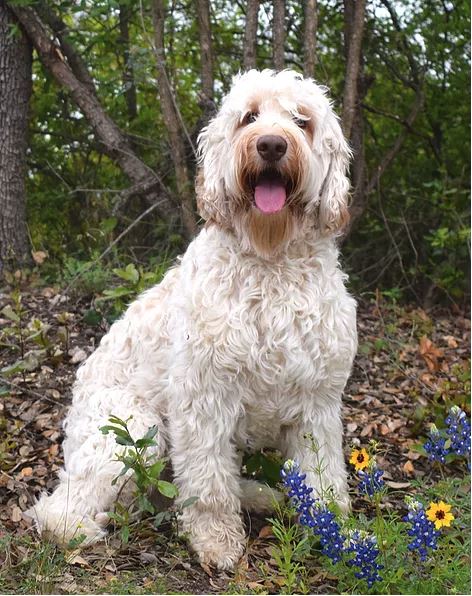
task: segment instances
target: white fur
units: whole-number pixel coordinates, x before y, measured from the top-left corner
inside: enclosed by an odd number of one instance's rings
[[[203,216],[214,222],[199,233],[175,268],[169,270],[162,283],[141,295],[102,340],[97,350],[79,369],[73,393],[73,401],[65,423],[65,466],[54,494],[42,496],[32,511],[39,530],[63,542],[84,532],[89,542],[103,537],[108,512],[121,486],[110,484],[122,466],[113,459],[117,444],[98,430],[112,414],[126,419],[131,415],[130,428],[135,437],[141,436],[155,423],[159,428],[157,456],[170,455],[181,502],[193,495],[200,500],[183,511],[182,527],[201,560],[225,568],[232,568],[244,551],[245,537],[241,507],[268,509],[271,497],[266,490],[240,478],[240,451],[272,446],[280,449],[284,457],[296,459],[308,474],[307,481],[320,490],[332,489],[343,508],[349,507],[342,447],[341,399],[356,349],[355,303],[345,289],[334,238],[340,211],[346,207],[348,147],[323,89],[291,72],[251,71],[237,78],[218,115],[202,133],[200,144],[202,171],[200,194]],[[271,254],[261,254],[245,233],[245,218],[254,205],[237,206],[238,192],[237,170],[241,165],[237,139],[251,130],[240,125],[255,100],[260,114],[257,127],[290,137],[301,183],[297,197],[300,212],[292,234]],[[313,137],[297,127],[292,118],[301,114],[313,123]],[[310,432],[320,448],[315,456],[303,434]],[[314,473],[321,460],[322,474]]]

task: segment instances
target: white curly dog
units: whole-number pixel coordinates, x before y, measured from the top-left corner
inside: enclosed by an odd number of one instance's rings
[[[84,533],[89,543],[101,538],[121,483],[111,484],[123,465],[114,461],[117,446],[112,435],[105,436],[99,431],[111,414],[128,419],[133,436],[141,437],[151,425],[158,425],[157,455],[169,455],[181,502],[193,496],[199,500],[185,509],[180,524],[201,561],[225,569],[233,567],[244,552],[245,538],[242,509],[268,510],[271,498],[268,488],[240,477],[241,452],[276,446],[286,458],[296,459],[308,474],[307,481],[319,491],[330,489],[343,509],[349,508],[342,444],[341,399],[356,350],[356,305],[345,289],[335,240],[347,219],[349,149],[323,87],[290,71],[250,71],[237,77],[219,112],[199,136],[200,169],[197,180],[197,205],[206,225],[160,284],[141,295],[113,325],[91,357],[80,367],[73,391],[73,401],[65,423],[64,460],[59,485],[51,496],[43,495],[31,511],[40,532],[62,543]],[[309,433],[319,446],[317,455],[303,437]]]

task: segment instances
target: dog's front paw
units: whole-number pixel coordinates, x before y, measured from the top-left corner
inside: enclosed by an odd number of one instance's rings
[[[238,514],[213,514],[205,513],[198,516],[191,525],[187,522],[183,528],[188,532],[191,546],[198,556],[201,563],[215,567],[220,570],[230,570],[234,568],[243,554],[245,546],[245,534],[242,521]]]

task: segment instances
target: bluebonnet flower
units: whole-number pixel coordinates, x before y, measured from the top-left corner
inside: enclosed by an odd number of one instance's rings
[[[432,423],[429,435],[428,434],[428,439],[424,445],[424,449],[428,455],[428,458],[432,461],[437,461],[441,463],[445,463],[445,456],[449,454],[449,450],[445,445],[447,440],[441,435],[436,426]]]
[[[382,490],[385,485],[385,483],[382,478],[384,471],[374,466],[369,470],[367,472],[363,470],[358,470],[358,475],[360,479],[360,482],[358,486],[360,492],[366,494],[370,497],[373,497],[374,494]]]
[[[407,534],[413,538],[412,542],[408,545],[409,551],[418,551],[421,561],[427,560],[428,549],[437,550],[437,541],[439,534],[435,529],[433,523],[427,518],[423,504],[411,498],[407,500],[408,508],[408,514],[404,517],[404,521],[408,522],[412,525]]]
[[[314,533],[320,537],[320,543],[322,547],[322,552],[330,558],[335,563],[341,560],[341,556],[343,552],[344,538],[341,534],[340,527],[335,518],[335,514],[329,510],[325,504],[321,502],[317,502],[314,506],[312,519],[313,525],[310,524],[313,529]]]
[[[471,429],[470,424],[464,411],[457,406],[453,406],[450,410],[445,422],[446,422],[447,427],[446,431],[451,441],[450,450],[458,455],[470,455],[471,449]]]
[[[285,485],[288,489],[288,495],[294,507],[300,515],[300,523],[305,526],[311,528],[314,533],[320,537],[320,541],[322,548],[322,552],[328,556],[333,562],[340,561],[343,550],[344,537],[342,537],[339,525],[335,520],[335,516],[321,500],[312,497],[313,488],[307,486],[305,482],[306,474],[300,473],[299,464],[289,459],[284,465],[281,471],[281,476]]]
[[[300,472],[299,464],[292,460],[287,460],[281,470],[281,476],[284,484],[288,491],[288,496],[291,500],[292,504],[300,515],[300,523],[309,527],[311,519],[311,509],[315,501],[311,495],[313,488],[306,485],[305,481],[306,475]]]
[[[353,558],[347,562],[348,565],[358,567],[359,571],[355,572],[356,578],[366,580],[369,588],[377,581],[382,581],[382,577],[377,573],[384,567],[376,561],[379,554],[376,537],[359,531],[353,531],[347,541],[347,552],[355,554]]]

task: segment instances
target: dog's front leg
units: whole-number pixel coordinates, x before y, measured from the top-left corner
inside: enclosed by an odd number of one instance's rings
[[[182,530],[188,534],[190,543],[203,563],[214,565],[221,569],[232,569],[243,554],[245,538],[243,523],[240,514],[241,509],[238,459],[233,439],[237,415],[235,404],[220,393],[210,392],[195,394],[187,391],[174,410],[169,426],[171,443],[171,455],[176,484],[179,489],[179,500],[181,504],[190,497],[197,497],[198,501],[183,510],[181,521]]]
[[[303,422],[289,427],[286,432],[283,450],[285,456],[298,462],[302,471],[307,474],[306,483],[315,488],[316,495],[327,500],[333,499],[340,507],[342,511],[348,513],[350,506],[347,484],[347,476],[342,445],[343,434],[339,403],[328,406],[321,409],[316,408],[310,411]]]

